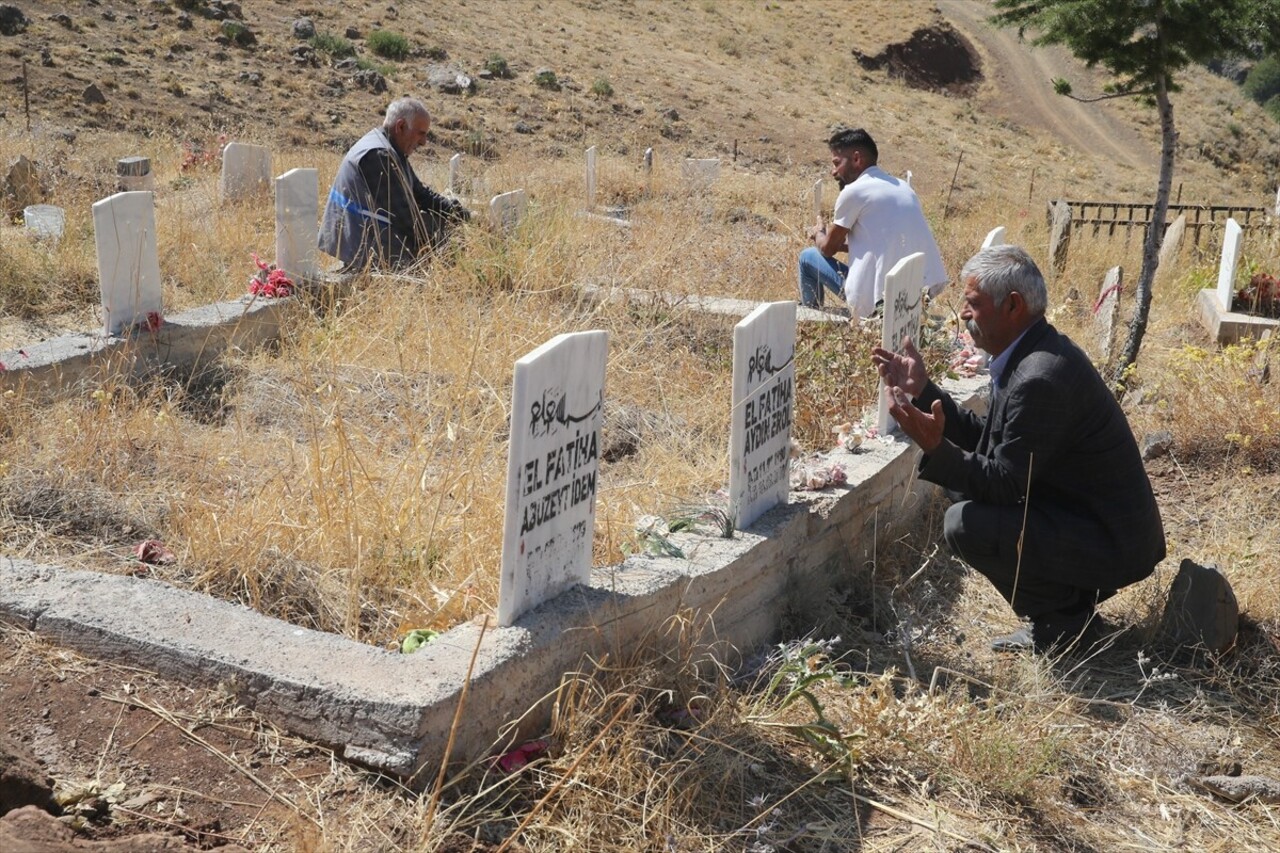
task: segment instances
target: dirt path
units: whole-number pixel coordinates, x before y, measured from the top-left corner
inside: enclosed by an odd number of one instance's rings
[[[976,0],[947,0],[938,4],[943,16],[975,43],[984,54],[984,74],[992,85],[980,95],[984,108],[1032,130],[1045,130],[1060,143],[1082,151],[1103,154],[1117,164],[1140,169],[1154,169],[1157,164],[1156,150],[1113,114],[1113,106],[1106,103],[1083,104],[1055,94],[1050,81],[1061,76],[1079,86],[1078,94],[1087,95],[1096,88],[1083,84],[1096,76],[1060,46],[1031,47],[1029,42],[1019,42],[1016,29],[1000,29],[985,23],[992,10],[990,4]]]

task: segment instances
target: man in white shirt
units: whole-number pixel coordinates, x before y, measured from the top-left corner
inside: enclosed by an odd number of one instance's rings
[[[924,285],[932,298],[946,286],[948,280],[941,257],[917,196],[907,183],[891,176],[877,166],[878,150],[874,141],[864,129],[838,131],[828,141],[832,156],[832,174],[842,188],[836,201],[831,225],[818,224],[808,233],[814,244],[801,253],[799,264],[800,303],[808,307],[822,307],[825,289],[845,298],[855,317],[870,317],[883,297],[885,276],[903,258],[920,251],[925,255]],[[836,252],[848,252],[848,265],[835,259]]]

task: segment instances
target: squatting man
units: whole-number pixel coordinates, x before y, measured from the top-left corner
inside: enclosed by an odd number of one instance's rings
[[[1160,514],[1133,435],[1121,408],[1086,355],[1045,319],[1047,297],[1044,278],[1026,251],[1012,245],[983,249],[964,265],[961,275],[964,290],[961,316],[976,344],[990,355],[991,402],[985,418],[962,409],[930,380],[918,349],[905,337],[900,354],[876,347],[871,356],[890,395],[890,412],[905,433],[922,449],[919,476],[961,496],[945,513],[944,537],[953,552],[984,576],[1031,626],[992,642],[995,650],[1088,648],[1104,636],[1094,607],[1119,589],[1149,576],[1166,552]]]
[[[319,249],[342,260],[344,270],[357,270],[371,267],[394,269],[410,265],[444,245],[451,224],[471,219],[467,208],[421,184],[408,160],[410,156],[427,141],[432,118],[421,101],[406,96],[392,102],[386,110],[383,125],[370,131],[353,145],[342,160],[326,203],[319,238]]]

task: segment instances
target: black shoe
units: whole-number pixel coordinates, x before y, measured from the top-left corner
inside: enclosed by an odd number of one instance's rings
[[[1065,613],[1057,612],[1035,617],[1030,626],[1025,626],[1009,634],[995,638],[991,644],[991,650],[998,652],[1011,652],[1034,651],[1041,654],[1088,654],[1114,633],[1092,609],[1077,613]]]

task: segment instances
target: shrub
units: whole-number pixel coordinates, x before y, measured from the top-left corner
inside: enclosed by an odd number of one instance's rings
[[[599,97],[604,98],[611,97],[614,93],[613,87],[607,78],[602,77],[596,79],[592,85],[591,89],[591,93]]]
[[[1280,94],[1280,56],[1272,55],[1264,58],[1251,70],[1242,85],[1242,91],[1257,103],[1264,104],[1274,97]]]
[[[1263,105],[1264,110],[1276,121],[1280,123],[1280,93],[1269,98]]]
[[[373,53],[384,58],[395,60],[403,60],[409,55],[410,49],[409,43],[405,36],[394,32],[383,30],[373,30],[366,39],[366,44]]]
[[[485,69],[495,77],[505,79],[509,79],[512,75],[507,61],[502,55],[494,53],[490,56],[485,64]]]
[[[356,52],[355,46],[348,39],[329,33],[323,33],[319,32],[309,40],[310,45],[319,52],[325,53],[336,59],[340,59],[355,56]]]
[[[549,69],[541,69],[534,74],[534,83],[541,88],[553,90],[560,90],[560,85],[556,73]]]

